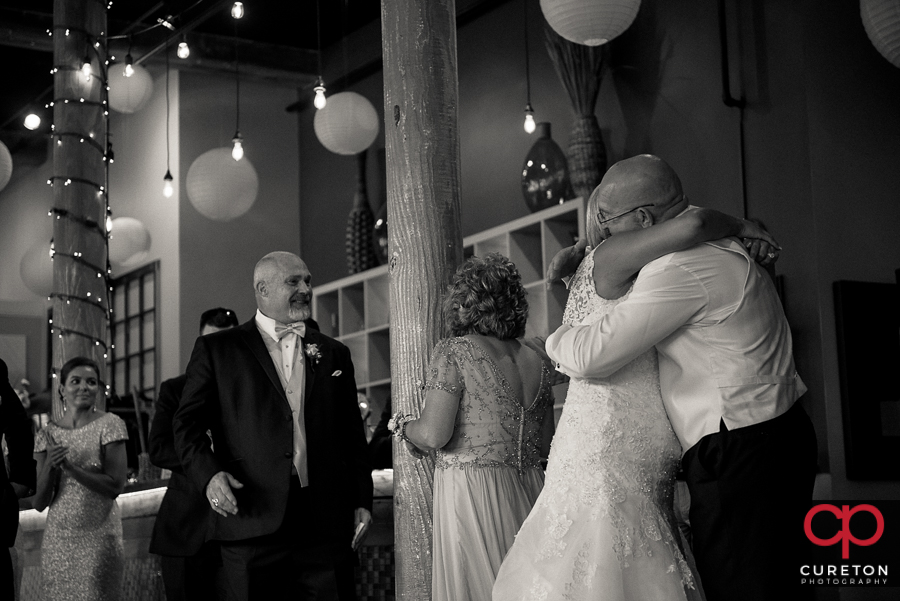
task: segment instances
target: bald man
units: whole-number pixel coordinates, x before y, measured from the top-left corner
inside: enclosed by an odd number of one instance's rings
[[[816,468],[816,439],[810,420],[796,400],[807,390],[794,368],[791,334],[771,278],[752,260],[760,247],[745,248],[737,239],[723,239],[659,257],[642,268],[628,297],[594,325],[563,326],[547,339],[546,350],[561,371],[575,377],[607,377],[654,345],[658,352],[662,398],[671,424],[683,447],[683,466],[691,496],[690,518],[696,562],[708,601],[759,601],[789,596],[795,599],[810,593],[798,588],[803,512],[809,508]],[[594,245],[618,233],[649,227],[689,210],[678,175],[660,157],[641,155],[614,164],[593,193],[590,201],[598,227]]]
[[[337,600],[348,552],[358,546],[371,523],[372,483],[351,358],[346,346],[303,324],[310,317],[311,275],[305,263],[295,253],[273,252],[260,259],[253,273],[253,285],[258,309],[253,319],[237,327],[198,338],[186,371],[185,388],[174,421],[175,444],[185,471],[206,497],[215,519],[212,538],[220,541],[223,568],[230,600],[269,599]]]

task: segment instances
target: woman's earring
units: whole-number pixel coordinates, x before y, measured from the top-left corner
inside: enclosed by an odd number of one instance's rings
[[[63,397],[62,399],[63,409],[64,414],[67,410],[67,403],[65,397]]]
[[[92,412],[96,412],[97,410],[96,405],[95,403],[92,407]]]

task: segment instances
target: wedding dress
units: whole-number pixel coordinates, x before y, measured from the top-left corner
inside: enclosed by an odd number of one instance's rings
[[[571,379],[564,408],[551,448],[543,491],[521,528],[498,573],[493,592],[493,601],[547,600],[648,601],[703,600],[700,584],[678,529],[672,508],[674,479],[680,463],[681,447],[667,419],[660,395],[656,350],[652,348],[606,379]],[[585,257],[572,281],[563,321],[568,324],[593,324],[625,298],[607,301],[595,292],[593,278],[593,253]]]

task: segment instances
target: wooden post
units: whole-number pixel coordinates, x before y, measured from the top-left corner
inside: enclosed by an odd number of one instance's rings
[[[53,203],[50,214],[54,217],[53,303],[52,344],[53,368],[59,369],[65,361],[77,356],[93,358],[101,368],[100,379],[105,383],[108,323],[107,247],[105,229],[107,210],[106,189],[107,183],[105,158],[107,147],[106,110],[106,5],[98,0],[54,0],[53,32],[55,81],[54,101],[54,126],[52,134],[53,162]],[[60,400],[54,393],[52,416],[56,421],[63,414]],[[91,60],[90,78],[81,69],[87,56]],[[106,407],[102,399],[97,402],[101,409]]]
[[[385,137],[386,141],[390,293],[390,345],[393,410],[419,415],[428,360],[442,332],[440,302],[450,276],[462,259],[462,241],[459,214],[459,147],[457,129],[458,82],[457,75],[455,0],[382,0],[384,75]],[[402,445],[394,442],[394,495],[396,582],[397,599],[412,601],[431,599],[433,461],[413,459]]]

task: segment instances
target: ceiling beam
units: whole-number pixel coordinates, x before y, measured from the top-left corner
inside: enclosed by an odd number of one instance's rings
[[[266,43],[237,38],[241,77],[249,81],[258,80],[302,87],[312,86],[317,74],[318,57],[316,51],[287,46]],[[180,70],[221,73],[227,72],[235,73],[235,37],[193,32],[187,34],[192,54],[186,59],[171,59],[171,66]],[[39,20],[29,19],[27,23],[0,19],[0,45],[53,53],[52,37],[47,34],[47,29],[52,26],[52,15],[43,15],[49,25],[43,26]],[[161,51],[166,45],[165,29],[157,28],[161,31],[141,35],[141,44],[135,43],[131,50],[136,64],[157,67],[164,65],[165,59]],[[110,40],[109,54],[122,60],[129,47],[128,41],[124,39]],[[168,34],[169,43],[176,46],[183,32],[182,28]]]

